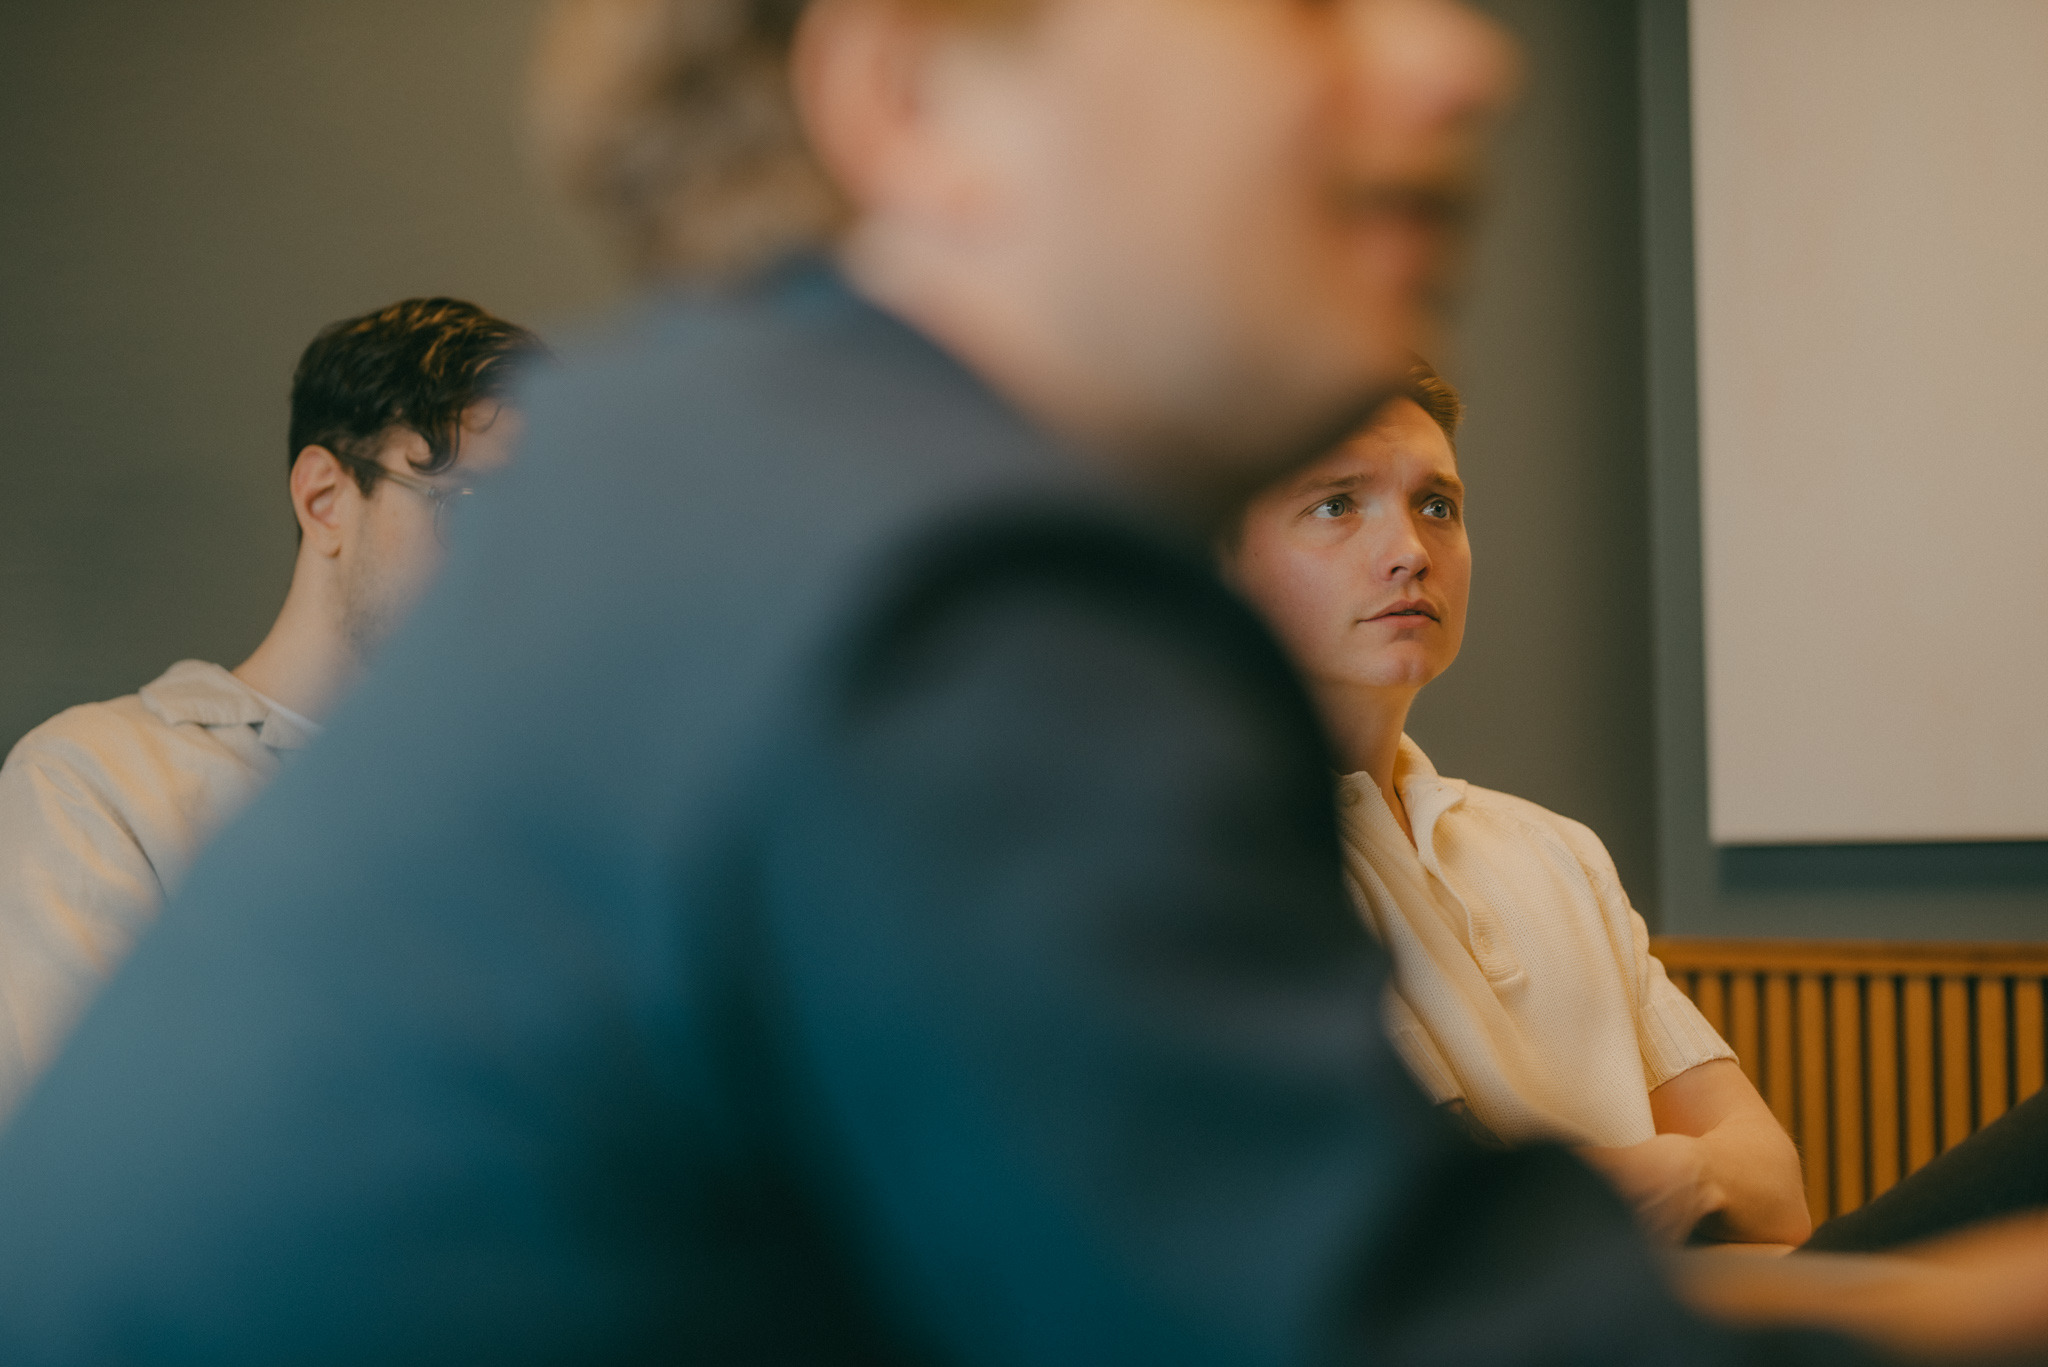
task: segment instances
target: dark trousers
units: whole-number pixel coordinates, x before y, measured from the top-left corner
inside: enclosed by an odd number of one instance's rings
[[[1955,1230],[1970,1223],[2048,1205],[2048,1092],[2039,1093],[1864,1206],[1822,1224],[1802,1249],[1829,1252],[1876,1252]]]

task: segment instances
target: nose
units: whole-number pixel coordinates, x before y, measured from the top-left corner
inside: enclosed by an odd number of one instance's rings
[[[1429,573],[1431,562],[1426,546],[1407,517],[1390,518],[1385,538],[1377,549],[1377,569],[1380,576],[1390,584],[1398,584],[1404,580],[1419,584]]]

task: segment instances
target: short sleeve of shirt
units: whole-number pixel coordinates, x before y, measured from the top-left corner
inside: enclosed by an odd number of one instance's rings
[[[1605,846],[1591,830],[1576,822],[1553,817],[1588,874],[1610,925],[1625,927],[1628,970],[1636,983],[1637,1029],[1646,1086],[1651,1091],[1694,1067],[1715,1060],[1737,1057],[1685,993],[1671,982],[1662,964],[1649,952],[1647,924],[1630,904]]]
[[[1661,963],[1643,949],[1647,987],[1638,1030],[1644,1061],[1646,1086],[1652,1090],[1700,1064],[1720,1059],[1734,1060],[1737,1056],[1684,993],[1670,981]]]

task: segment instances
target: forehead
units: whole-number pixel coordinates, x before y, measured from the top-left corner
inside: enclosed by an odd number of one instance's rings
[[[508,461],[525,425],[522,412],[502,399],[491,398],[475,401],[460,416],[455,465],[463,470],[479,472],[499,468]],[[377,448],[375,460],[396,470],[417,469],[427,465],[432,453],[426,437],[411,427],[396,425],[387,430]]]
[[[1307,490],[1361,477],[1428,479],[1459,486],[1455,452],[1444,430],[1413,400],[1403,397],[1388,401],[1370,424],[1298,474],[1287,486],[1290,490]]]

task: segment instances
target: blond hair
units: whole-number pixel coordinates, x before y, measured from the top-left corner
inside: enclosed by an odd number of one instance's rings
[[[1414,402],[1436,423],[1455,448],[1457,432],[1465,414],[1465,405],[1457,389],[1420,356],[1411,356],[1411,363],[1400,381],[1397,394]]]
[[[617,233],[634,264],[644,272],[715,280],[742,276],[779,256],[830,242],[849,218],[849,205],[808,146],[791,88],[789,66],[792,41],[808,0],[555,0],[548,13],[535,70],[533,119],[538,151],[555,181]],[[896,0],[923,8],[967,12],[1016,7],[990,0]]]

